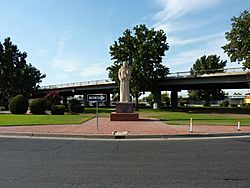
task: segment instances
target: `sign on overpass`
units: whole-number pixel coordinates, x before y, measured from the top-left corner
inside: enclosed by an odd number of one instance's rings
[[[87,97],[88,101],[91,102],[98,102],[96,101],[101,102],[108,100],[107,99],[107,95],[105,94],[88,94]]]

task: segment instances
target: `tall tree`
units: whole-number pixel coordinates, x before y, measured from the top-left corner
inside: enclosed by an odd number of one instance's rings
[[[0,99],[0,103],[2,103],[6,106],[10,98],[18,94],[29,95],[37,89],[39,85],[38,85],[45,76],[37,69],[30,64],[26,63],[27,53],[25,52],[20,52],[17,46],[12,43],[9,37],[4,40],[3,44],[0,43]]]
[[[244,67],[246,68],[250,68],[250,19],[250,15],[249,11],[245,10],[238,18],[234,17],[231,19],[232,23],[232,28],[230,32],[225,32],[225,37],[229,43],[222,47],[226,53],[227,53],[230,58],[231,61],[234,62],[238,61],[238,64],[242,62]]]
[[[133,28],[133,32],[128,29],[124,31],[123,36],[119,37],[110,48],[111,59],[114,60],[114,64],[107,68],[109,72],[109,77],[113,80],[119,83],[117,75],[119,69],[123,61],[128,61],[131,72],[130,88],[130,92],[136,99],[136,109],[138,105],[138,98],[140,92],[149,91],[154,91],[156,82],[166,77],[169,72],[168,68],[162,64],[162,57],[165,55],[165,51],[169,49],[166,35],[163,30],[155,31],[154,28],[149,29],[144,25],[138,25]]]
[[[165,104],[165,106],[169,106],[170,104],[170,98],[168,93],[166,92],[164,93],[162,93],[161,96],[161,102]]]
[[[208,74],[211,73],[222,72],[225,70],[223,70],[226,65],[227,61],[220,60],[220,57],[215,55],[211,55],[207,56],[205,55],[198,59],[197,59],[195,63],[191,69],[191,74],[194,75]],[[206,90],[189,90],[188,93],[190,99],[195,100],[203,100],[205,106],[209,106],[211,100],[223,100],[225,97],[225,93],[220,89],[208,89]]]

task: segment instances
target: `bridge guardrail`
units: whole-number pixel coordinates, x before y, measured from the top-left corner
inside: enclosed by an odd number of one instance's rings
[[[50,85],[46,86],[42,86],[38,89],[44,90],[49,89],[66,88],[71,87],[75,87],[86,86],[91,85],[106,84],[111,84],[115,82],[110,79],[105,79],[104,80],[100,80],[88,81],[80,82],[70,83],[62,84]]]
[[[241,67],[239,68],[233,68],[221,69],[203,70],[191,73],[191,71],[178,72],[174,73],[171,73],[167,76],[170,78],[181,78],[199,76],[205,76],[224,73],[228,73],[245,72],[249,72],[249,69],[245,70],[243,70],[245,69]],[[116,83],[110,79],[104,79],[100,80],[89,81],[70,83],[62,84],[50,85],[46,86],[42,86],[38,89],[42,90],[45,90],[61,88],[77,87],[84,86],[94,85],[107,84],[111,84]],[[202,73],[203,72],[205,73]]]
[[[245,72],[249,72],[249,70],[246,70],[242,67],[238,67],[236,68],[217,69],[203,70],[201,70],[192,72],[190,71],[178,72],[174,73],[170,73],[169,76],[170,77],[175,77],[173,78],[180,77],[186,77],[197,76],[205,74],[207,75],[211,74],[222,73],[228,73]]]

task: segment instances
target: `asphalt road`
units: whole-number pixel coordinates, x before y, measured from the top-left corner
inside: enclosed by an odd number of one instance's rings
[[[7,188],[27,188],[31,187],[38,188],[42,187],[47,188],[61,188],[68,187],[72,188],[81,187],[187,187],[250,187],[250,138],[227,139],[205,140],[183,140],[175,141],[171,140],[157,141],[98,141],[26,139],[0,138],[0,187]]]

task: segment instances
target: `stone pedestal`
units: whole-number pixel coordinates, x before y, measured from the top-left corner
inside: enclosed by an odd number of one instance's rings
[[[116,104],[116,112],[111,113],[110,116],[110,120],[113,121],[135,121],[139,120],[139,115],[138,113],[134,113],[133,107],[133,103],[120,102]]]
[[[125,102],[118,102],[120,103],[116,103],[116,113],[133,113],[134,111],[133,107],[133,103]]]

